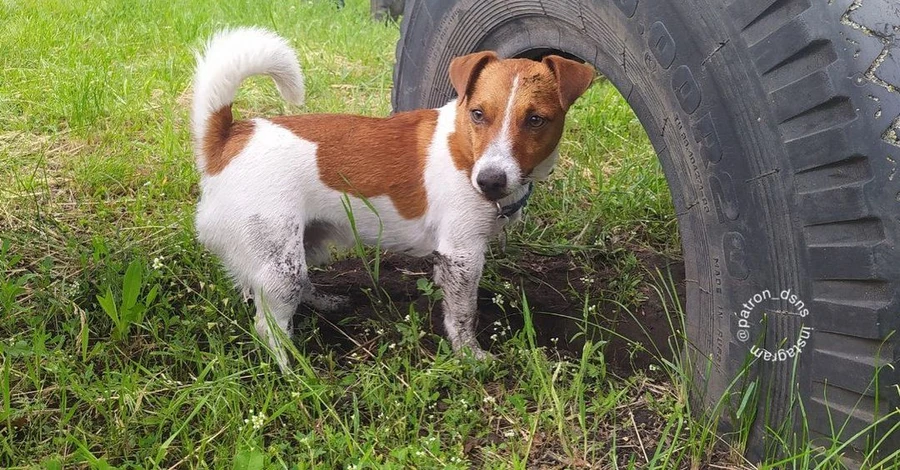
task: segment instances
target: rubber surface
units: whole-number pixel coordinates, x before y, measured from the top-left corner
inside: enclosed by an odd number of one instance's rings
[[[445,73],[451,57],[490,48],[505,56],[538,57],[553,50],[592,63],[621,91],[646,129],[666,173],[678,217],[687,274],[686,323],[694,381],[693,399],[712,408],[724,395],[723,429],[750,429],[750,455],[757,459],[784,451],[778,440],[827,443],[831,437],[850,442],[845,461],[860,464],[862,452],[880,439],[882,451],[900,448],[900,431],[889,432],[899,421],[891,416],[873,430],[870,425],[900,405],[900,340],[895,332],[900,324],[900,170],[900,3],[893,0],[710,0],[660,1],[423,0],[407,2],[395,67],[393,103],[396,110],[441,106],[453,96]],[[745,392],[751,395],[750,413],[735,415]],[[801,351],[786,357],[792,344]]]

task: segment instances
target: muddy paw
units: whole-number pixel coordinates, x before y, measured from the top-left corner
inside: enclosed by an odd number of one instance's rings
[[[348,296],[335,295],[316,293],[308,300],[308,304],[317,310],[324,312],[334,312],[345,308],[350,305],[350,300]]]
[[[474,348],[472,351],[472,356],[481,361],[492,361],[496,359],[493,354],[480,348]]]
[[[495,356],[491,353],[482,349],[477,343],[473,344],[471,343],[461,347],[455,347],[454,349],[457,354],[464,357],[468,355],[480,361],[490,361],[495,359]]]

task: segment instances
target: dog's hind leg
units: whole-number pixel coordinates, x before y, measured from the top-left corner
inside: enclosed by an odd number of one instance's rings
[[[304,244],[305,258],[308,266],[316,266],[326,264],[331,260],[330,245],[332,237],[336,234],[337,228],[326,222],[315,221],[305,225],[304,236]],[[345,307],[349,304],[349,297],[326,294],[317,291],[311,284],[309,290],[305,292],[302,302],[322,312],[333,312]]]
[[[321,221],[311,221],[306,224],[304,228],[304,248],[306,259],[308,266],[317,266],[327,264],[331,259],[331,254],[329,248],[332,236],[336,229],[333,224]]]
[[[257,311],[255,325],[260,338],[266,341],[282,370],[286,371],[288,367],[288,357],[283,342],[291,337],[291,320],[299,305],[313,289],[308,277],[307,266],[305,261],[302,224],[289,223],[278,237],[269,238],[262,254],[262,264],[252,280],[252,292]],[[270,240],[280,240],[277,243]]]
[[[291,328],[291,319],[299,303],[291,299],[289,295],[273,286],[269,289],[261,286],[254,289],[254,301],[256,308],[256,316],[255,325],[258,335],[269,347],[283,373],[287,372],[289,363],[284,341],[289,341],[292,335]]]

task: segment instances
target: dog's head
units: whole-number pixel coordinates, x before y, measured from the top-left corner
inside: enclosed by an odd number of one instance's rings
[[[451,148],[457,165],[470,171],[471,184],[489,200],[496,201],[516,190],[529,181],[546,179],[552,169],[558,155],[557,147],[562,134],[566,112],[573,102],[586,91],[594,77],[594,70],[591,66],[558,56],[547,56],[540,62],[527,59],[499,59],[495,52],[485,51],[456,58],[451,62],[449,70],[450,81],[458,93],[455,133],[451,138]]]

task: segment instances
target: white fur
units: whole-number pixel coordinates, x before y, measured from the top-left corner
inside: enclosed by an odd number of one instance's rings
[[[465,173],[454,167],[447,141],[453,125],[457,106],[454,101],[440,109],[434,138],[430,147],[424,175],[428,206],[423,217],[408,219],[401,216],[387,196],[368,198],[374,212],[360,199],[348,196],[327,186],[319,179],[315,143],[299,138],[289,130],[264,119],[254,119],[254,133],[245,147],[220,173],[201,177],[201,197],[197,207],[196,224],[199,241],[221,259],[239,286],[252,292],[258,305],[257,328],[261,337],[268,339],[279,363],[286,367],[287,360],[283,347],[272,337],[266,314],[270,314],[277,328],[289,334],[289,321],[297,305],[293,302],[276,302],[289,288],[270,253],[292,244],[303,245],[294,232],[311,221],[331,224],[330,242],[347,247],[354,242],[345,205],[349,201],[359,237],[367,244],[381,243],[384,248],[417,256],[424,256],[436,252],[453,256],[455,261],[470,266],[472,278],[479,279],[488,241],[503,225],[497,218],[496,207],[473,190]],[[457,327],[452,312],[445,316],[445,328],[455,347],[467,346],[480,357],[485,355],[474,341]],[[303,270],[307,264],[300,253]]]
[[[483,171],[489,169],[500,170],[506,175],[507,187],[508,192],[515,192],[521,183],[522,171],[520,165],[513,152],[509,129],[514,112],[513,108],[515,96],[518,90],[519,78],[517,75],[513,80],[510,94],[505,109],[500,131],[493,141],[488,144],[483,156],[477,160],[471,175],[471,184],[481,193],[477,180],[478,175]]]
[[[445,328],[455,350],[468,348],[478,357],[486,357],[474,337],[477,290],[488,242],[507,221],[498,219],[497,205],[484,199],[465,172],[455,166],[447,139],[454,131],[457,103],[453,101],[438,109],[437,124],[425,159],[424,180],[427,200],[426,213],[416,219],[403,218],[387,195],[367,199],[374,211],[363,201],[326,186],[319,177],[316,143],[306,140],[267,119],[255,119],[252,135],[244,147],[219,174],[201,174],[201,197],[197,207],[196,224],[198,239],[222,260],[240,288],[251,293],[257,308],[256,329],[274,351],[279,365],[286,370],[287,357],[276,330],[290,337],[290,320],[300,302],[310,303],[317,308],[337,308],[337,299],[317,293],[307,278],[307,264],[324,261],[320,255],[328,252],[320,246],[309,247],[306,228],[319,223],[330,242],[345,246],[355,242],[347,212],[351,211],[359,237],[367,244],[379,243],[386,249],[422,256],[436,253],[435,282],[444,289]],[[253,74],[270,74],[287,100],[301,101],[304,82],[295,58],[285,41],[270,33],[255,29],[243,29],[217,34],[209,44],[206,56],[199,58],[193,114],[194,139],[202,143],[209,114],[230,103],[242,79]],[[495,154],[484,155],[478,162],[506,165],[513,157],[508,132],[515,82]],[[516,164],[509,181],[518,183],[521,171]],[[198,162],[202,162],[201,145],[197,146]]]
[[[197,53],[197,66],[194,79],[191,121],[198,159],[202,157],[200,151],[200,136],[204,136],[209,115],[232,103],[242,81],[253,75],[268,75],[272,77],[283,98],[292,104],[303,105],[305,93],[304,79],[294,52],[286,40],[271,32],[260,28],[238,28],[217,33],[208,42],[204,53]],[[198,162],[199,166],[203,167],[202,162]]]
[[[425,217],[427,224],[438,228],[437,245],[433,249],[441,252],[456,251],[462,248],[473,250],[484,249],[474,246],[496,234],[496,206],[482,197],[472,186],[463,171],[458,170],[452,160],[448,140],[449,135],[455,131],[457,104],[455,99],[439,109],[439,115],[435,132],[430,148],[425,170],[425,182],[429,205]]]

